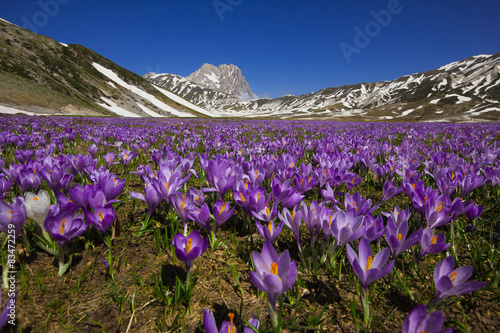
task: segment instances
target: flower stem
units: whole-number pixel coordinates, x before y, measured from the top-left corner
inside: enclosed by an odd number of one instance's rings
[[[363,321],[366,328],[369,329],[370,323],[369,321],[370,317],[369,301],[368,294],[367,290],[365,288],[361,287],[361,289],[360,296],[363,308]]]
[[[272,326],[274,332],[278,333],[282,330],[278,327],[279,325],[278,317],[273,305],[271,303],[269,299],[268,299],[267,303],[267,307],[270,315],[271,326]]]
[[[61,245],[59,245],[58,255],[59,267],[58,275],[61,276],[63,275],[66,270],[67,267],[64,267],[64,253],[64,247]]]

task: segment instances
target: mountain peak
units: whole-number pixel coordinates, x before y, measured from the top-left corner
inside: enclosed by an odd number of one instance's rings
[[[232,64],[222,64],[218,67],[211,64],[205,63],[196,71],[187,77],[188,80],[201,86],[207,88],[243,99],[251,99],[256,98],[241,71],[238,67]]]

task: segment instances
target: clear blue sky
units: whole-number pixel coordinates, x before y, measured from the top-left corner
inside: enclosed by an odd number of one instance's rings
[[[27,26],[27,21],[41,34],[62,42],[84,45],[141,76],[150,71],[173,73],[186,76],[198,69],[204,62],[217,65],[233,63],[240,68],[254,92],[260,96],[278,97],[286,93],[301,94],[346,84],[394,79],[407,74],[434,69],[444,64],[478,54],[492,54],[500,52],[500,1],[496,0],[320,0],[308,1],[286,0],[73,0],[0,0],[0,17],[21,26]],[[373,13],[391,13],[379,16],[380,24],[374,19]],[[368,28],[369,43],[358,33],[366,34]]]

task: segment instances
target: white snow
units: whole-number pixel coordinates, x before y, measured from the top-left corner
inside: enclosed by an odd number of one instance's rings
[[[441,100],[439,98],[437,99],[432,100],[428,103],[431,104],[436,104]]]
[[[438,84],[437,89],[438,90],[440,90],[441,86],[445,87],[447,84],[447,79],[443,79],[443,81]]]
[[[456,94],[449,94],[445,96],[445,98],[452,97],[457,97],[458,99],[457,103],[455,104],[460,104],[464,102],[468,102],[472,100],[471,99],[470,97],[463,96]]]
[[[116,89],[116,86],[112,83],[114,82],[108,81],[107,83],[112,87]]]
[[[379,119],[383,119],[388,120],[393,119],[393,116],[382,116],[380,117],[379,118]]]
[[[194,104],[171,92],[162,88],[161,88],[154,85],[152,86],[154,87],[167,97],[172,100],[193,110],[200,113],[211,116],[215,116],[213,114]]]
[[[145,99],[152,104],[159,108],[176,116],[181,117],[194,117],[191,114],[179,111],[157,99],[156,97],[142,90],[135,86],[129,84],[119,78],[117,74],[101,65],[96,63],[91,64],[100,72],[119,85],[129,90],[139,96]]]
[[[14,108],[8,107],[1,105],[0,106],[0,113],[7,114],[23,114],[32,116],[39,115],[48,115],[46,114],[38,114],[31,112],[26,111]]]
[[[59,42],[62,46],[67,47],[68,47],[68,44],[67,44],[60,42]]]
[[[149,115],[153,117],[159,118],[160,117],[165,117],[155,112],[150,109],[139,103],[137,103],[138,105],[142,110],[143,111]]]
[[[409,109],[402,112],[400,116],[397,117],[402,117],[406,116],[415,110],[416,109],[411,108],[413,109]]]
[[[217,84],[218,82],[218,81],[217,77],[215,73],[211,73],[209,74],[205,74],[206,78],[213,82],[213,83]]]
[[[104,97],[100,98],[106,103],[95,103],[107,109],[112,112],[125,117],[140,117],[140,116],[136,114],[122,108],[116,104],[112,101]]]
[[[493,111],[500,111],[500,108],[494,107],[491,107],[477,111],[473,110],[467,111],[469,113],[474,116],[480,115],[480,114]]]

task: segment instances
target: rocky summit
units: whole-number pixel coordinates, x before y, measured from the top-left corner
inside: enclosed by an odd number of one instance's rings
[[[210,89],[236,97],[245,100],[256,98],[241,71],[238,67],[232,64],[229,65],[223,64],[218,67],[214,66],[215,65],[205,63],[202,67],[187,77],[188,80],[201,86]]]

